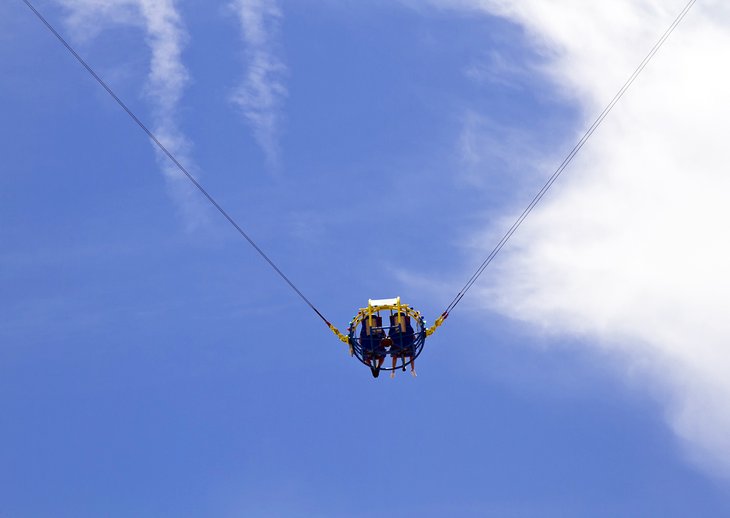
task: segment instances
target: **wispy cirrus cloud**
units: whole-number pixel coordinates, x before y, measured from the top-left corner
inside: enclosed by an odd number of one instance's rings
[[[554,335],[583,335],[584,343],[617,353],[628,375],[663,394],[669,423],[701,465],[730,474],[730,377],[730,320],[725,316],[730,305],[730,242],[727,235],[730,154],[725,136],[730,134],[730,105],[726,102],[730,73],[724,66],[723,49],[730,47],[730,6],[725,2],[709,0],[698,4],[581,153],[493,264],[492,285],[483,289],[485,305]],[[527,41],[542,61],[536,69],[571,106],[577,106],[587,122],[597,115],[687,1],[617,0],[610,2],[586,2],[575,0],[432,0],[431,5],[504,18],[524,28]],[[495,243],[492,237],[510,226],[517,214],[513,214],[483,235],[485,252]],[[542,149],[545,157],[557,158],[552,150]]]
[[[276,169],[280,161],[280,139],[283,103],[287,95],[287,91],[284,80],[288,69],[279,55],[277,42],[282,16],[282,12],[275,0],[234,0],[230,5],[237,15],[245,48],[247,70],[241,83],[235,90],[232,100],[240,109],[251,128],[257,142],[263,151],[269,167]]]
[[[150,103],[153,118],[153,131],[162,143],[185,165],[191,166],[190,143],[180,128],[178,121],[178,110],[190,77],[182,59],[182,53],[188,39],[181,17],[174,0],[57,0],[67,11],[67,24],[76,39],[89,40],[95,38],[102,31],[112,26],[130,26],[140,28],[145,33],[145,39],[150,51],[149,68],[143,92]],[[202,217],[198,200],[190,185],[168,158],[156,149],[159,164],[168,180],[168,184],[185,215],[189,225],[198,225]]]

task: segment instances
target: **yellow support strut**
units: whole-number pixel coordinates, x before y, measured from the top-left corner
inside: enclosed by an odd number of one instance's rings
[[[347,344],[348,344],[349,349],[351,357],[353,354],[353,350],[348,337],[341,333],[335,326],[328,322],[327,323],[327,324],[330,330],[336,335],[339,340]]]
[[[426,336],[430,336],[431,335],[435,332],[438,327],[440,327],[448,316],[448,312],[445,312],[435,320],[434,325],[427,329],[426,332]]]

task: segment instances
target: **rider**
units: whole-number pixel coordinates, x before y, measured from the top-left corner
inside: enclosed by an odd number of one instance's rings
[[[375,314],[370,314],[363,319],[360,334],[360,342],[363,352],[363,359],[370,365],[372,374],[376,378],[379,376],[380,368],[384,362],[386,355],[386,350],[383,341],[385,334],[382,328],[382,317]]]
[[[415,333],[411,323],[411,318],[404,311],[399,313],[390,315],[390,326],[388,334],[392,341],[390,352],[392,360],[392,365],[391,378],[395,377],[396,362],[398,358],[403,358],[405,364],[405,358],[409,358],[411,369],[411,374],[416,377],[415,364]]]

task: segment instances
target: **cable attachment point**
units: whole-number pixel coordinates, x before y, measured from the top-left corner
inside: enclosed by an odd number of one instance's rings
[[[433,326],[432,326],[426,330],[426,336],[430,336],[431,335],[435,332],[437,328],[441,326],[448,316],[449,315],[448,311],[444,311],[435,321]]]
[[[347,344],[350,348],[350,354],[352,355],[353,351],[348,337],[340,332],[336,327],[326,320],[325,322],[331,331],[337,336],[339,340]]]

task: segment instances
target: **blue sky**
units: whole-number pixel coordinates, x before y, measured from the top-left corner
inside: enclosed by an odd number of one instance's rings
[[[723,388],[710,374],[724,372],[723,327],[709,324],[688,362],[685,335],[698,330],[696,315],[708,299],[723,301],[726,277],[705,260],[715,295],[680,289],[705,285],[699,272],[677,279],[669,265],[650,269],[674,281],[641,284],[652,276],[634,265],[664,250],[661,239],[625,264],[591,255],[629,225],[611,216],[629,196],[584,199],[598,186],[617,185],[618,192],[640,192],[659,170],[687,194],[657,193],[687,210],[708,204],[725,183],[715,175],[726,159],[719,151],[698,165],[691,188],[654,158],[671,147],[684,113],[722,112],[698,110],[689,85],[663,77],[702,53],[703,47],[667,44],[654,69],[576,167],[536,219],[431,340],[418,361],[418,375],[375,380],[217,214],[173,175],[142,133],[17,0],[0,6],[0,154],[0,244],[0,515],[19,516],[473,516],[727,516],[730,510],[725,471],[728,450],[706,430],[724,433]],[[434,320],[520,207],[525,205],[586,125],[681,8],[681,3],[635,12],[621,1],[609,15],[565,2],[526,14],[508,2],[330,2],[94,2],[38,2],[38,6],[141,118],[159,131],[209,190],[331,320],[342,328],[367,299],[399,295]],[[687,38],[706,27],[717,4],[711,3],[687,24]],[[662,120],[663,134],[650,130],[667,99],[673,99],[675,122]],[[645,144],[611,150],[629,127]],[[627,168],[620,158],[642,162],[647,175],[615,176]],[[642,290],[611,292],[590,276]],[[605,44],[615,29],[627,35],[619,50]],[[628,241],[664,234],[645,217],[646,231]],[[696,252],[703,257],[727,257],[724,249]],[[667,311],[659,301],[686,301]],[[586,30],[598,18],[606,32]],[[560,27],[578,19],[572,35]],[[686,96],[660,88],[669,82]],[[674,238],[684,229],[673,219]]]

